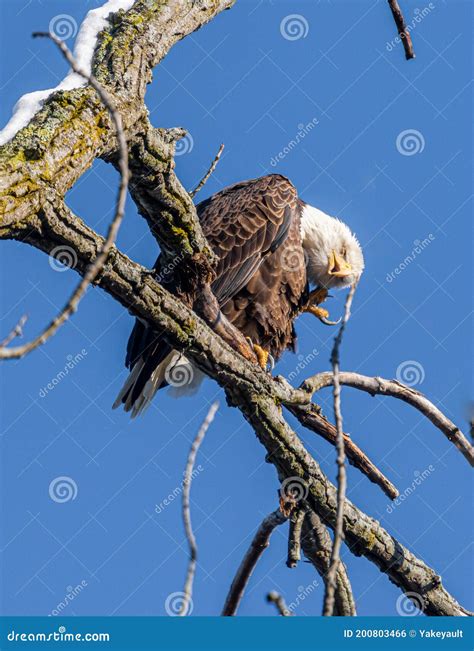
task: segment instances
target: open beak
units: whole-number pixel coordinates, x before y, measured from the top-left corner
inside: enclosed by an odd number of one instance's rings
[[[329,258],[328,271],[327,269],[328,274],[337,277],[345,277],[351,274],[353,270],[351,266],[346,261],[343,257],[338,254],[335,250],[332,250],[331,254]]]

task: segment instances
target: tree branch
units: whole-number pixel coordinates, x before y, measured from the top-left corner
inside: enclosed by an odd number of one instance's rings
[[[292,616],[291,612],[288,608],[283,597],[278,592],[272,591],[268,593],[266,598],[268,603],[274,603],[277,610],[280,616]]]
[[[307,516],[303,524],[301,541],[303,550],[306,557],[314,566],[322,578],[325,584],[327,584],[327,574],[330,564],[330,559],[332,546],[332,542],[326,527],[314,511],[308,511]],[[337,616],[355,616],[357,613],[351,585],[344,563],[340,561],[337,571],[336,580],[335,601],[333,614]]]
[[[340,372],[339,377],[340,383],[366,392],[373,396],[377,395],[385,395],[399,399],[413,406],[431,421],[457,448],[472,466],[474,465],[474,449],[460,429],[449,419],[430,401],[420,392],[395,380],[389,380],[379,377],[371,377],[352,372]],[[307,379],[301,386],[303,390],[307,391],[312,395],[320,389],[333,385],[332,373],[319,373]]]
[[[185,584],[179,614],[181,616],[187,615],[190,609],[190,604],[192,597],[192,591],[197,559],[197,545],[192,527],[190,508],[190,495],[192,478],[195,461],[197,453],[207,431],[215,416],[219,404],[216,400],[211,406],[192,444],[189,454],[186,466],[183,485],[182,504],[182,513],[185,530],[190,550],[190,556]]]
[[[357,468],[372,482],[379,486],[390,499],[395,499],[400,493],[393,484],[377,467],[370,459],[356,444],[348,434],[344,434],[344,445],[347,458],[350,464]],[[303,426],[311,430],[333,445],[335,445],[337,437],[337,431],[333,424],[331,423],[321,414],[318,406],[313,404],[307,405],[296,405],[288,406],[289,411],[296,417]]]
[[[224,149],[224,144],[221,144],[219,149],[207,172],[198,184],[195,189],[190,192],[191,198],[194,198],[197,193],[202,189],[214,171],[219,161]]]
[[[333,394],[337,436],[336,442],[337,456],[337,498],[336,521],[329,568],[327,574],[327,580],[325,584],[325,591],[323,611],[323,616],[332,616],[334,611],[336,584],[336,577],[339,566],[340,547],[343,538],[344,516],[344,510],[347,481],[345,465],[345,453],[343,423],[341,407],[339,374],[340,362],[340,347],[345,329],[351,313],[351,306],[357,285],[356,281],[351,287],[346,300],[344,315],[338,333],[335,338],[331,356],[333,383],[334,389]]]
[[[15,327],[11,330],[9,334],[0,342],[0,350],[8,346],[14,339],[23,335],[23,327],[26,322],[28,317],[24,314],[19,320]]]
[[[259,559],[270,543],[270,537],[276,527],[286,522],[287,518],[278,509],[266,517],[260,525],[236,573],[226,598],[222,613],[222,616],[234,616],[236,613],[244,593],[245,589]]]
[[[388,0],[389,5],[395,22],[397,27],[400,38],[402,41],[405,52],[406,59],[409,60],[415,58],[411,37],[406,25],[403,14],[397,0]]]
[[[291,569],[296,567],[301,558],[301,538],[303,522],[305,521],[306,512],[304,508],[300,508],[290,517],[290,522],[288,542],[288,555],[286,565]]]

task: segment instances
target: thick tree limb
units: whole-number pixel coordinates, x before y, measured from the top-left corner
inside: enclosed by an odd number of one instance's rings
[[[179,616],[186,616],[190,611],[190,606],[192,595],[193,584],[197,560],[197,544],[192,528],[190,508],[190,494],[193,471],[197,453],[207,431],[215,416],[217,410],[219,406],[219,402],[214,402],[209,409],[207,414],[193,442],[189,453],[184,476],[182,499],[182,508],[183,520],[190,551],[190,556],[183,594],[183,598],[180,605]]]
[[[229,590],[222,612],[222,616],[234,616],[236,613],[244,593],[245,589],[259,559],[270,543],[270,537],[276,527],[286,522],[287,518],[278,509],[267,516],[260,525],[239,567]]]
[[[340,383],[363,391],[373,395],[385,395],[399,399],[413,406],[431,421],[459,450],[472,466],[474,462],[474,448],[458,427],[451,421],[432,403],[420,392],[395,380],[388,380],[378,377],[371,377],[352,372],[339,372]],[[300,387],[312,395],[322,388],[333,385],[332,373],[320,373],[308,378]]]
[[[116,158],[117,144],[110,118],[91,85],[83,88],[53,93],[30,123],[15,136],[12,141],[0,148],[0,215],[0,236],[4,229],[14,228],[37,213],[52,190],[62,197],[92,164],[97,157]],[[121,115],[127,140],[146,141],[150,134],[144,98],[146,86],[151,80],[151,71],[164,57],[175,43],[232,5],[234,0],[137,0],[129,11],[114,14],[110,27],[99,35],[91,71],[99,83],[107,89]],[[188,268],[200,278],[210,276],[213,256],[202,234],[191,199],[173,173],[173,143],[179,135],[161,130],[162,140],[153,142],[154,155],[137,169],[130,159],[130,168],[135,177],[131,187],[132,195],[141,209],[134,184],[147,184],[141,177],[146,177],[147,169],[152,169],[155,196],[168,210],[155,212],[154,221],[159,220],[159,241],[165,255],[180,255],[180,271],[184,277]],[[155,162],[160,158],[161,174],[156,178]],[[158,228],[151,229],[157,237]]]
[[[79,67],[64,42],[52,33],[37,32],[32,36],[49,38],[54,42],[70,65],[74,72],[86,79],[97,94],[109,113],[116,133],[118,148],[118,165],[120,172],[120,182],[116,202],[114,216],[109,226],[106,237],[95,259],[88,267],[82,279],[59,314],[50,322],[36,338],[22,345],[14,348],[0,347],[0,359],[18,359],[36,349],[54,335],[58,330],[78,308],[81,299],[99,274],[116,239],[124,215],[129,177],[127,144],[123,129],[121,116],[117,111],[111,98],[93,76],[86,73]]]
[[[351,307],[357,285],[356,281],[351,287],[346,299],[344,315],[338,333],[335,338],[331,356],[331,362],[333,370],[333,398],[337,435],[336,439],[337,459],[337,493],[336,522],[330,560],[325,588],[323,611],[323,616],[332,616],[334,610],[336,586],[336,577],[339,566],[340,547],[343,539],[344,517],[344,510],[347,482],[347,477],[345,463],[346,458],[344,441],[343,420],[341,405],[339,376],[340,362],[340,348],[344,332],[351,313]]]
[[[303,524],[301,542],[304,553],[306,557],[314,566],[322,578],[325,584],[327,583],[327,573],[329,568],[332,545],[331,538],[324,524],[314,511],[308,511],[306,518]],[[333,614],[336,616],[356,616],[356,607],[349,578],[343,562],[341,561],[337,569],[336,580],[335,601]]]

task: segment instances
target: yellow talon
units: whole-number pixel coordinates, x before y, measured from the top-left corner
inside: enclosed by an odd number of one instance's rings
[[[263,370],[266,370],[269,357],[269,352],[265,350],[257,344],[254,344],[253,347],[255,353],[257,357],[258,362],[260,366]]]
[[[308,306],[306,309],[307,312],[312,314],[318,318],[321,319],[326,319],[329,317],[329,313],[326,309],[313,305],[312,306]]]

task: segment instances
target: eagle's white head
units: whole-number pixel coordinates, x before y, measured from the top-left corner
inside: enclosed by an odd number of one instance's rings
[[[345,223],[334,217],[329,216],[320,210],[302,202],[301,225],[301,231],[303,248],[305,252],[308,281],[316,286],[328,289],[345,287],[351,285],[360,277],[364,268],[364,260],[360,243]]]

